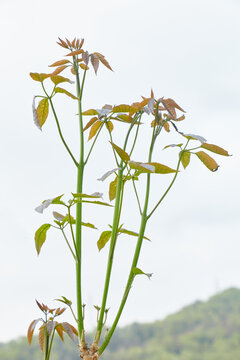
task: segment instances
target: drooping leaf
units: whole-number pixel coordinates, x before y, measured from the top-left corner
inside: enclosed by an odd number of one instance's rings
[[[72,98],[73,99],[78,100],[78,99],[77,97],[66,90],[62,88],[58,87],[55,88],[55,93],[63,93]]]
[[[64,195],[60,195],[60,196],[50,199],[44,200],[42,203],[42,204],[35,208],[35,212],[36,211],[40,213],[44,213],[43,212],[49,205],[54,204],[59,204],[63,205],[65,204],[62,200],[61,202],[61,197]]]
[[[96,117],[91,118],[90,120],[83,129],[82,131],[85,131],[86,130],[98,120],[98,117],[94,116]]]
[[[114,180],[110,183],[109,188],[109,200],[111,201],[115,199],[116,198],[116,194],[117,184],[118,177],[116,176]]]
[[[89,55],[88,51],[84,51],[86,52],[83,52],[82,57],[83,61],[87,66],[89,62]]]
[[[130,168],[141,171],[142,172],[151,173],[162,174],[166,174],[178,172],[175,170],[165,165],[158,163],[154,162],[144,163],[132,161],[129,161],[128,163],[130,167]]]
[[[137,237],[140,235],[136,232],[135,232],[122,228],[121,227],[118,231],[119,233],[123,233],[128,235]],[[143,236],[143,238],[149,241],[151,240],[145,236]]]
[[[51,320],[47,322],[47,326],[46,326],[48,334],[51,335],[56,325],[56,322]]]
[[[58,85],[60,83],[66,82],[70,83],[74,83],[69,79],[59,75],[52,75],[51,78],[52,82],[56,85]]]
[[[47,78],[51,76],[51,74],[39,73],[30,73],[31,78],[36,81],[42,82]]]
[[[98,115],[98,114],[97,110],[93,109],[90,109],[85,111],[81,114],[84,115],[90,116],[93,115]]]
[[[101,54],[97,52],[94,52],[94,56],[95,54],[102,63],[104,65],[109,69],[112,71],[113,71],[107,60],[105,59],[104,55]]]
[[[152,273],[146,273],[144,272],[140,269],[136,267],[134,267],[133,270],[132,269],[134,275],[145,275],[150,279],[152,275]]]
[[[206,153],[202,151],[200,151],[195,153],[198,157],[208,169],[214,172],[217,171],[218,167],[219,167],[215,160]]]
[[[56,300],[61,302],[69,306],[73,305],[72,304],[72,301],[68,299],[64,296],[62,296],[62,299],[56,299]]]
[[[62,72],[62,71],[68,67],[68,65],[64,65],[57,67],[52,73],[52,75],[57,75]]]
[[[42,326],[39,330],[39,334],[38,338],[40,347],[42,352],[43,352],[44,346],[44,341],[45,335],[44,337],[45,328],[43,327]]]
[[[188,166],[190,162],[190,158],[191,154],[189,151],[185,151],[181,154],[181,151],[179,155],[180,156],[181,156],[181,162],[184,168],[184,169]]]
[[[182,134],[184,137],[190,140],[197,140],[201,142],[202,144],[206,142],[207,140],[203,137],[198,135],[192,134]]]
[[[113,131],[114,127],[113,123],[109,120],[108,122],[105,122],[105,125],[107,129],[111,132]]]
[[[163,150],[170,147],[180,147],[181,148],[183,144],[182,143],[180,144],[170,144],[164,147]]]
[[[96,134],[98,130],[101,126],[103,124],[102,121],[98,120],[91,126],[91,128],[89,134],[88,140],[92,139]]]
[[[41,248],[46,239],[46,235],[47,231],[51,226],[51,224],[44,224],[36,231],[35,236],[35,245],[37,252],[38,256],[39,255]]]
[[[103,231],[101,235],[100,236],[99,240],[98,240],[97,244],[99,251],[104,247],[109,240],[111,236],[111,233],[113,232],[109,231]]]
[[[30,323],[27,334],[27,337],[29,345],[31,344],[34,331],[36,326],[38,322],[42,320],[41,318],[34,320]]]
[[[63,330],[64,332],[63,327],[61,323],[57,323],[56,330],[59,336],[64,343]]]
[[[103,181],[112,174],[115,173],[117,173],[115,172],[121,169],[119,168],[115,168],[105,173],[102,177],[97,179],[99,181]]]
[[[163,105],[171,117],[175,120],[177,119],[176,116],[176,110],[174,109],[177,109],[183,112],[185,112],[173,99],[167,98],[169,99],[161,99],[161,101]]]
[[[118,115],[116,118],[112,118],[119,121],[128,123],[132,123],[133,119],[130,115],[122,114]]]
[[[201,147],[214,153],[225,156],[230,156],[226,150],[218,146],[213,144],[209,144],[205,142],[205,143],[202,144]]]
[[[168,124],[168,122],[164,122],[164,125],[163,125],[166,132],[170,132],[169,122]]]
[[[67,54],[66,56],[73,56],[81,54],[84,52],[82,49],[77,49],[79,50],[75,50]]]
[[[71,63],[70,62],[69,60],[59,60],[61,61],[57,61],[50,65],[48,66],[51,67],[55,67],[67,64]]]
[[[47,98],[45,98],[40,101],[38,106],[36,110],[36,114],[38,123],[41,129],[46,120],[48,116],[49,108],[49,103]]]
[[[97,55],[93,54],[90,56],[91,63],[94,69],[96,76],[97,74],[97,73],[99,66],[99,59]]]
[[[74,333],[72,327],[69,323],[65,322],[60,323],[62,324],[64,330],[72,340],[73,342],[74,340]]]
[[[112,146],[117,153],[124,162],[128,162],[130,160],[130,156],[122,149],[118,146],[112,142],[110,142]]]

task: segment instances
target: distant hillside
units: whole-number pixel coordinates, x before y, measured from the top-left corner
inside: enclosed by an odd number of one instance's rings
[[[149,324],[140,324],[136,323],[118,330],[112,340],[111,346],[104,354],[102,360],[218,360],[236,360],[240,359],[240,289],[231,288],[210,298],[207,302],[198,301],[191,305],[186,307],[174,315],[168,316],[165,320],[156,322]],[[28,347],[25,337],[16,341],[12,341],[6,344],[0,344],[0,360],[43,360],[38,347],[36,338],[31,347]],[[59,343],[55,344],[52,360],[79,360],[77,352],[77,348],[73,349],[73,344],[66,340],[65,344]]]

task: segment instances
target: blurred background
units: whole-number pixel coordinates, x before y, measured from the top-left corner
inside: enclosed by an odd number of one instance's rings
[[[144,277],[137,278],[120,322],[122,326],[134,322],[149,322],[160,319],[199,299],[204,300],[213,294],[228,288],[240,286],[239,197],[240,164],[239,159],[239,15],[240,5],[238,0],[187,0],[177,1],[107,0],[86,2],[72,0],[64,1],[0,0],[0,22],[2,50],[1,60],[1,152],[0,216],[1,220],[0,260],[0,343],[25,335],[29,323],[40,316],[34,299],[54,307],[58,306],[54,299],[65,296],[75,301],[75,283],[74,264],[59,232],[51,230],[38,258],[34,244],[34,233],[41,224],[50,221],[52,209],[47,209],[42,216],[33,210],[44,200],[64,193],[66,201],[76,187],[76,172],[58,136],[52,113],[41,131],[33,124],[32,107],[33,95],[42,95],[40,85],[29,77],[29,72],[50,72],[48,65],[62,58],[67,52],[56,44],[57,38],[85,38],[84,49],[103,53],[115,72],[100,66],[97,78],[91,70],[87,75],[83,108],[100,108],[105,104],[132,103],[150,95],[151,87],[156,97],[173,98],[186,112],[186,120],[178,125],[180,131],[204,136],[209,142],[224,147],[234,156],[227,158],[212,154],[220,166],[216,173],[211,173],[197,158],[193,158],[188,168],[180,173],[174,188],[148,224],[146,235],[153,241],[144,243],[139,265],[142,270],[153,274],[151,281]],[[86,229],[84,245],[84,288],[83,301],[87,304],[86,323],[90,331],[95,325],[96,316],[93,305],[100,305],[107,252],[107,246],[99,254],[96,244],[101,230],[106,230],[112,218],[112,209],[92,208],[85,209],[85,221],[94,222],[100,231]],[[119,298],[124,288],[136,239],[120,237],[108,304],[110,325],[119,303]],[[108,201],[108,179],[103,184],[96,179],[115,166],[105,134],[99,140],[90,165],[86,168],[85,193],[104,192],[104,200]],[[77,108],[75,101],[60,95],[56,100],[56,106],[65,136],[74,154],[78,155]],[[178,155],[176,149],[161,150],[166,144],[183,141],[173,131],[159,140],[153,160],[175,167]],[[137,204],[133,196],[129,194],[123,216],[124,227],[138,232]],[[158,175],[153,180],[151,206],[155,203],[171,180],[171,175]],[[137,160],[146,161],[145,147],[149,119],[146,115],[141,141],[137,148]],[[113,134],[115,142],[121,147],[125,127],[117,123]],[[71,92],[75,92],[75,85],[63,86]]]

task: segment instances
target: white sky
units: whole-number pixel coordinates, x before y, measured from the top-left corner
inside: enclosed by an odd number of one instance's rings
[[[227,149],[233,156],[229,158],[214,156],[221,166],[216,173],[211,173],[196,158],[180,176],[176,185],[157,214],[150,220],[146,233],[153,242],[144,244],[139,264],[144,271],[155,273],[150,282],[144,277],[137,277],[121,320],[121,325],[137,321],[147,322],[159,319],[197,299],[205,299],[216,291],[232,286],[240,286],[239,195],[240,165],[239,158],[239,31],[239,0],[160,1],[154,0],[90,1],[26,1],[0,0],[1,58],[1,171],[0,206],[1,229],[0,252],[0,342],[25,334],[30,321],[40,316],[35,304],[35,298],[52,306],[58,305],[52,300],[63,295],[74,300],[74,267],[61,236],[52,230],[39,258],[34,247],[34,232],[43,223],[51,220],[51,209],[42,216],[33,211],[44,199],[75,191],[76,173],[57,135],[55,124],[51,115],[41,133],[33,124],[31,108],[33,95],[41,94],[39,85],[30,79],[29,72],[47,72],[49,64],[64,57],[64,50],[56,45],[57,37],[85,37],[85,50],[102,52],[114,69],[113,73],[100,66],[99,75],[89,74],[83,108],[100,107],[105,104],[130,103],[150,94],[150,88],[154,89],[156,97],[164,96],[174,98],[187,112],[185,123],[179,125],[180,130],[204,136],[211,143],[215,143]],[[86,231],[84,269],[85,285],[84,300],[87,304],[87,322],[89,330],[95,323],[95,314],[92,306],[100,303],[107,248],[99,254],[95,245],[100,232]],[[130,264],[129,257],[134,250],[135,239],[121,237],[118,244],[119,255],[113,272],[112,293],[108,303],[110,307],[109,324],[116,309]],[[94,167],[86,169],[85,192],[107,191],[107,184],[94,181],[115,164],[108,154],[107,142],[102,141],[93,156]],[[62,104],[64,97],[60,97],[56,105],[61,114],[63,130],[74,152],[77,153],[77,140],[74,115],[77,111],[74,101],[66,99],[67,105]],[[112,210],[86,208],[86,221],[94,221],[100,230],[105,230],[111,219]],[[160,153],[164,144],[176,142],[168,134],[158,146],[153,159],[174,167],[177,154],[173,148]],[[126,227],[137,231],[138,221],[135,215],[135,200],[130,197],[123,218]],[[153,198],[157,198],[171,176],[158,176],[153,183]],[[138,160],[145,160],[142,144]],[[121,145],[122,141],[115,130],[115,142]]]

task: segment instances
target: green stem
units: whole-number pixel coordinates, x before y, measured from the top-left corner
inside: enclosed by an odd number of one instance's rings
[[[45,327],[44,330],[44,350],[43,348],[44,356],[44,360],[47,360],[49,345],[49,339],[47,327]]]
[[[184,148],[180,153],[179,159],[177,165],[176,172],[170,184],[167,189],[158,202],[153,209],[149,214],[147,217],[147,219],[149,219],[157,208],[161,203],[165,197],[166,196],[173,185],[176,179],[178,174],[182,156],[188,144],[188,142],[187,142]]]
[[[49,98],[49,100],[53,113],[54,117],[56,121],[57,126],[59,134],[60,137],[66,149],[73,161],[76,166],[78,167],[78,164],[72,153],[69,148],[62,134],[62,133],[58,118],[55,111],[51,98]]]
[[[136,196],[139,209],[140,213],[141,216],[142,214],[141,206],[140,202],[136,187],[135,182],[135,181],[132,177],[133,188],[134,186],[134,191]]]
[[[116,316],[112,326],[103,342],[98,351],[99,355],[101,355],[107,346],[115,330],[125,305],[135,276],[133,270],[137,265],[140,253],[144,235],[145,230],[147,221],[147,211],[149,199],[150,189],[150,172],[147,175],[147,180],[145,198],[144,206],[141,218],[141,222],[138,239],[136,246],[134,255],[130,271],[124,293]],[[152,136],[151,143],[149,151],[148,162],[152,162],[151,161],[154,145],[156,139],[155,132],[155,127],[154,125]]]
[[[55,329],[54,327],[53,333],[51,337],[50,344],[46,360],[49,360],[51,352],[53,341],[55,333]]]
[[[105,123],[102,123],[96,135],[89,151],[84,163],[84,165],[86,165],[92,151],[97,139],[104,124]]]
[[[70,244],[64,231],[63,228],[60,228],[64,237],[65,240],[69,248],[69,249],[71,252],[75,260],[76,260],[76,257],[72,249]]]
[[[81,263],[82,241],[82,202],[78,202],[76,205],[76,253],[77,257],[76,262],[76,286],[77,304],[78,324],[79,342],[81,343],[82,334],[84,329],[82,307],[82,291],[81,282],[82,284],[81,275],[82,277],[81,270]],[[76,80],[77,84],[76,83],[78,101],[79,121],[80,143],[80,158],[78,166],[77,183],[77,193],[82,193],[83,183],[84,161],[84,139],[83,135],[82,106],[81,102],[83,90],[83,83],[80,87],[80,80],[79,76],[78,65],[76,61],[74,61],[75,67],[76,76]]]

